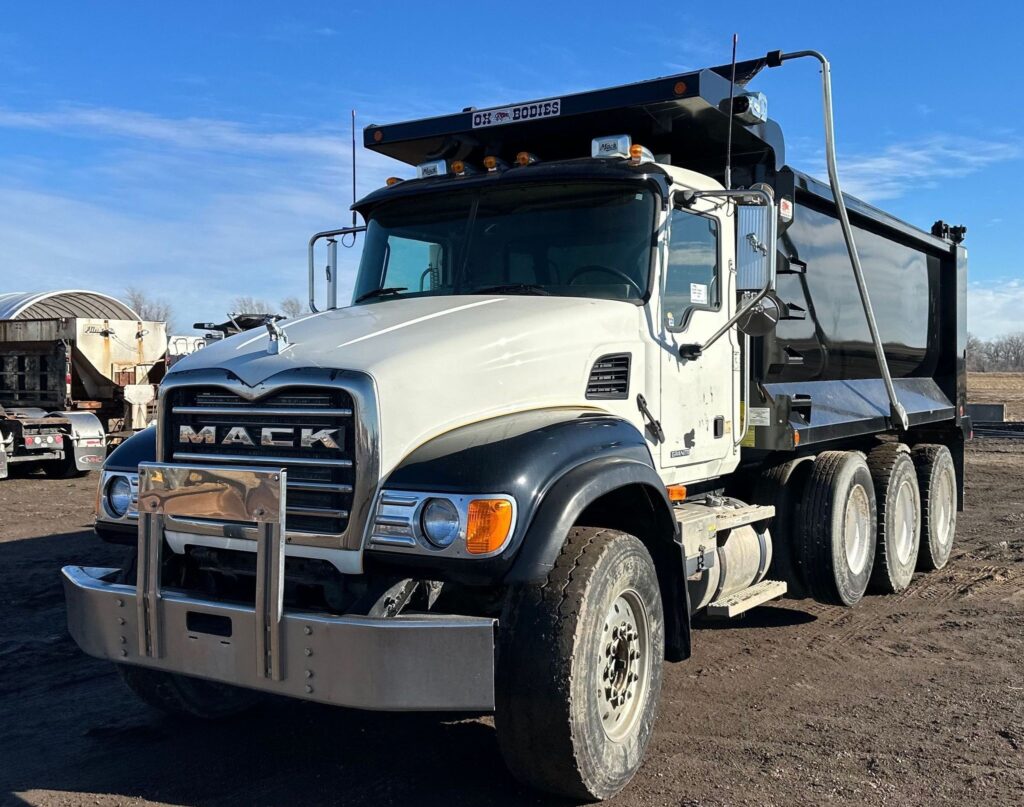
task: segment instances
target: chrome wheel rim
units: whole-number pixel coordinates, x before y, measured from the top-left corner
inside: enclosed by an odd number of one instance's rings
[[[896,556],[900,564],[904,565],[909,562],[915,543],[915,537],[916,509],[912,485],[907,481],[903,481],[898,488],[895,502],[894,511],[896,522],[894,526],[894,547]]]
[[[870,528],[871,514],[870,503],[866,490],[860,485],[856,485],[851,491],[847,501],[844,517],[844,541],[846,558],[849,569],[854,576],[861,574],[866,568],[870,548],[871,532]]]
[[[639,595],[634,590],[625,590],[615,599],[604,618],[600,646],[600,662],[601,673],[598,683],[598,701],[603,729],[611,741],[619,741],[630,734],[642,714],[651,663],[647,612]]]
[[[950,546],[955,528],[955,513],[956,487],[954,474],[950,469],[943,473],[941,482],[937,492],[941,495],[937,496],[938,510],[938,515],[936,522],[935,536],[939,547],[944,550]]]

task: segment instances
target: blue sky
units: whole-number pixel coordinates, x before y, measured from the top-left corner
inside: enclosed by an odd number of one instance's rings
[[[312,232],[349,221],[349,109],[355,108],[362,126],[642,80],[727,61],[732,32],[740,35],[740,59],[775,49],[820,48],[832,60],[841,176],[848,190],[925,229],[937,218],[969,226],[971,330],[985,337],[1024,327],[1024,274],[1019,245],[1024,159],[1024,110],[1019,93],[1023,5],[1005,0],[969,6],[944,2],[634,3],[215,3],[180,0],[174,4],[62,2],[6,4],[0,39],[0,291],[84,286],[117,294],[132,283],[174,303],[179,328],[199,319],[222,318],[232,298],[243,294],[276,301],[290,294],[305,299],[305,243]],[[787,135],[788,161],[796,167],[824,175],[818,76],[811,62],[763,73],[756,83]],[[410,169],[358,149],[360,193]],[[345,253],[349,287],[354,253]]]

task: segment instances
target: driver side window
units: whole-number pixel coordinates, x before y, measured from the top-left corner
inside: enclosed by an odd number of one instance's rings
[[[683,330],[691,313],[695,309],[718,310],[720,303],[719,240],[717,223],[714,219],[684,210],[674,208],[671,219],[668,263],[662,297],[662,320],[669,330]]]

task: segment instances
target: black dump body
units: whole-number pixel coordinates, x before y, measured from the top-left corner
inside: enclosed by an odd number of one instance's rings
[[[769,337],[751,340],[751,406],[768,425],[751,429],[745,458],[761,462],[765,452],[801,449],[891,431],[889,404],[829,186],[785,165],[783,133],[774,121],[749,126],[733,118],[733,187],[765,182],[793,205],[793,217],[779,224],[777,292],[790,311]],[[479,163],[489,154],[511,163],[518,151],[530,151],[546,162],[589,156],[592,137],[625,133],[652,151],[657,159],[723,180],[729,117],[729,67],[725,66],[578,94],[364,129],[364,146],[410,164],[441,158]],[[913,440],[934,439],[960,445],[971,423],[960,415],[966,402],[966,252],[941,226],[933,236],[844,193],[890,369],[899,398],[909,415]],[[738,64],[738,94],[765,64],[763,59]]]

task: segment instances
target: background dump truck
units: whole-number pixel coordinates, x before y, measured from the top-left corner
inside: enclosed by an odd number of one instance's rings
[[[134,311],[115,299],[89,290],[40,293],[10,293],[0,295],[0,479],[6,476],[13,465],[41,466],[48,475],[68,476],[100,469],[105,456],[108,437],[145,427],[147,407],[155,401],[155,379],[150,377],[155,366],[160,373],[167,341],[163,322],[142,322]]]
[[[117,483],[127,529],[137,522],[135,559],[123,569],[64,568],[70,632],[87,653],[114,661],[139,697],[166,710],[213,716],[245,708],[261,691],[365,709],[494,711],[499,748],[512,772],[533,787],[596,800],[620,791],[640,765],[654,723],[664,663],[690,656],[690,616],[731,617],[788,593],[851,607],[869,590],[894,593],[948,560],[963,488],[966,255],[962,229],[939,223],[927,233],[841,193],[834,155],[828,63],[810,50],[586,93],[365,129],[364,146],[416,168],[416,179],[394,179],[353,206],[367,224],[315,234],[309,244],[310,305],[315,313],[316,246],[325,240],[328,259],[326,310],[227,338],[177,362],[161,387],[158,426],[128,441],[106,462],[110,485]],[[760,70],[801,56],[820,60],[830,182],[825,185],[786,165],[782,131],[749,85]],[[352,304],[338,309],[337,248],[359,237],[363,245]]]

